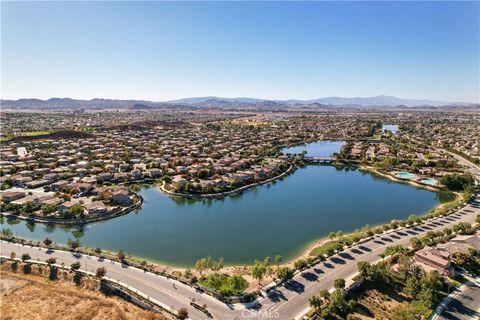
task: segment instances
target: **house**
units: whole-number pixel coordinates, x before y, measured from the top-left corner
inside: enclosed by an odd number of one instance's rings
[[[59,181],[54,183],[50,185],[51,190],[56,191],[60,191],[62,190],[69,184],[68,181]]]
[[[162,171],[159,169],[152,168],[154,169],[149,169],[148,171],[148,175],[152,178],[154,179],[157,178],[161,177]]]
[[[27,151],[25,147],[18,147],[17,149],[17,153],[18,157],[22,159],[26,157],[28,155]]]
[[[16,200],[12,201],[13,204],[21,205],[25,205],[29,203],[34,205],[37,198],[37,196],[33,195],[28,195],[26,196]]]
[[[58,205],[63,202],[62,201],[60,198],[57,198],[50,195],[44,195],[46,196],[41,196],[37,198],[34,200],[34,204],[38,206],[47,205]]]
[[[132,174],[133,179],[137,180],[142,178],[142,171],[138,169],[136,169],[131,171],[131,176]]]
[[[26,195],[25,192],[21,191],[5,191],[0,194],[1,198],[1,200],[5,202],[9,202],[23,198]]]
[[[106,193],[110,191],[110,188],[105,186],[103,187],[97,187],[92,190],[92,195],[97,196],[101,196],[101,195]]]
[[[99,173],[98,175],[98,179],[102,181],[111,181],[113,176],[111,175],[113,174],[107,173]]]
[[[415,260],[421,264],[423,264],[438,271],[443,274],[448,275],[452,275],[453,269],[450,262],[451,254],[447,251],[443,249],[427,246],[420,250],[415,253]]]
[[[114,176],[114,180],[118,182],[125,181],[129,180],[128,179],[128,175],[125,173],[115,173]]]
[[[53,181],[57,181],[59,177],[59,175],[54,173],[50,173],[45,175],[44,174],[43,179],[46,180]]]
[[[15,176],[13,177],[12,178],[12,182],[14,186],[20,187],[24,187],[26,183],[31,181],[33,180],[32,178],[27,176],[28,177],[22,176]]]
[[[87,193],[93,189],[93,188],[92,184],[88,183],[78,183],[76,186],[80,192],[85,193]]]
[[[177,189],[183,188],[187,183],[188,181],[186,179],[179,175],[177,175],[172,178],[172,185]]]
[[[126,205],[128,205],[133,201],[131,200],[129,191],[125,189],[120,188],[115,190],[114,190],[112,194],[111,201],[117,204]]]
[[[103,202],[99,201],[95,201],[89,204],[86,204],[84,208],[84,212],[87,214],[92,215],[102,214],[107,212],[107,208]]]
[[[63,203],[58,206],[58,210],[60,213],[64,213],[71,209],[71,208],[77,204],[76,202],[68,201]]]
[[[480,252],[480,236],[476,235],[459,235],[454,238],[450,240],[450,243],[460,244],[464,246],[464,248],[467,248],[467,250],[472,249],[476,251],[476,252]]]
[[[27,187],[32,189],[41,187],[46,185],[52,182],[49,180],[33,180],[35,181],[30,181],[25,184],[26,186]]]
[[[430,175],[434,174],[435,171],[434,168],[426,167],[424,168],[420,168],[418,169],[418,173],[421,175]]]

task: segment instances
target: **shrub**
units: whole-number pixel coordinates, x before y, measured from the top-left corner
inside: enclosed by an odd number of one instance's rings
[[[100,267],[98,268],[97,268],[96,272],[96,276],[98,277],[102,277],[106,275],[106,268],[104,267]]]
[[[70,267],[70,268],[72,271],[76,271],[80,269],[81,265],[79,261],[75,261],[77,262],[72,263]]]
[[[22,261],[30,260],[31,258],[29,254],[27,253],[23,253],[21,257]]]

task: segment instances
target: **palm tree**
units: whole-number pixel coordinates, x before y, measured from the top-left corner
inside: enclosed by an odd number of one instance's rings
[[[279,266],[282,261],[282,256],[278,255],[276,255],[274,259],[275,262],[277,266],[277,271],[279,268]]]

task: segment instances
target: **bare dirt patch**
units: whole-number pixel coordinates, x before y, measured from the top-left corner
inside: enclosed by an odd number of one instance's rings
[[[358,303],[353,314],[352,318],[357,320],[378,319],[392,319],[393,315],[393,310],[403,302],[405,298],[399,295],[392,292],[383,292],[376,289],[369,289],[362,293],[357,302]]]
[[[63,130],[65,131],[60,131],[52,133],[35,135],[23,136],[17,136],[11,139],[11,141],[28,141],[45,140],[49,140],[72,139],[83,139],[92,138],[95,136],[91,133],[69,130]]]
[[[11,271],[11,263],[3,263],[0,269],[0,320],[38,320],[42,319],[57,320],[66,320],[73,319],[77,320],[144,319],[156,319],[163,320],[168,318],[160,314],[144,310],[115,296],[106,296],[98,290],[99,281],[85,277],[80,285],[76,286],[72,280],[72,274],[67,271],[59,271],[59,280],[51,281],[45,276],[48,272],[48,267],[39,268],[36,266],[32,266],[32,274],[24,275],[19,267],[17,272]]]

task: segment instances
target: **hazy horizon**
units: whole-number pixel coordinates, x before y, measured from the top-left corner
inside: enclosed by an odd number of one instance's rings
[[[2,97],[1,100],[11,100],[13,101],[20,100],[39,99],[37,100],[47,101],[51,99],[66,99],[90,101],[95,99],[108,100],[121,100],[144,101],[159,103],[164,102],[171,102],[192,99],[204,99],[209,98],[222,100],[223,99],[234,100],[249,99],[271,101],[304,101],[333,98],[348,99],[361,99],[383,97],[394,98],[404,100],[419,100],[452,103],[465,103],[476,104],[479,102],[465,101],[451,101],[437,100],[428,98],[415,98],[391,96],[379,94],[374,96],[325,96],[302,99],[291,98],[285,99],[265,98],[248,96],[236,97],[226,97],[211,95],[196,97],[189,96],[166,100],[154,100],[138,98],[125,98],[95,97],[91,98],[61,97],[57,97],[53,96],[48,98],[26,97],[17,98],[11,99]]]
[[[69,97],[73,99],[89,100],[94,98],[163,101],[194,97],[245,97],[272,100],[306,100],[327,97],[374,97],[380,95],[409,99],[480,103],[480,3],[476,2],[243,2],[118,2],[2,2],[1,79],[2,99]]]

